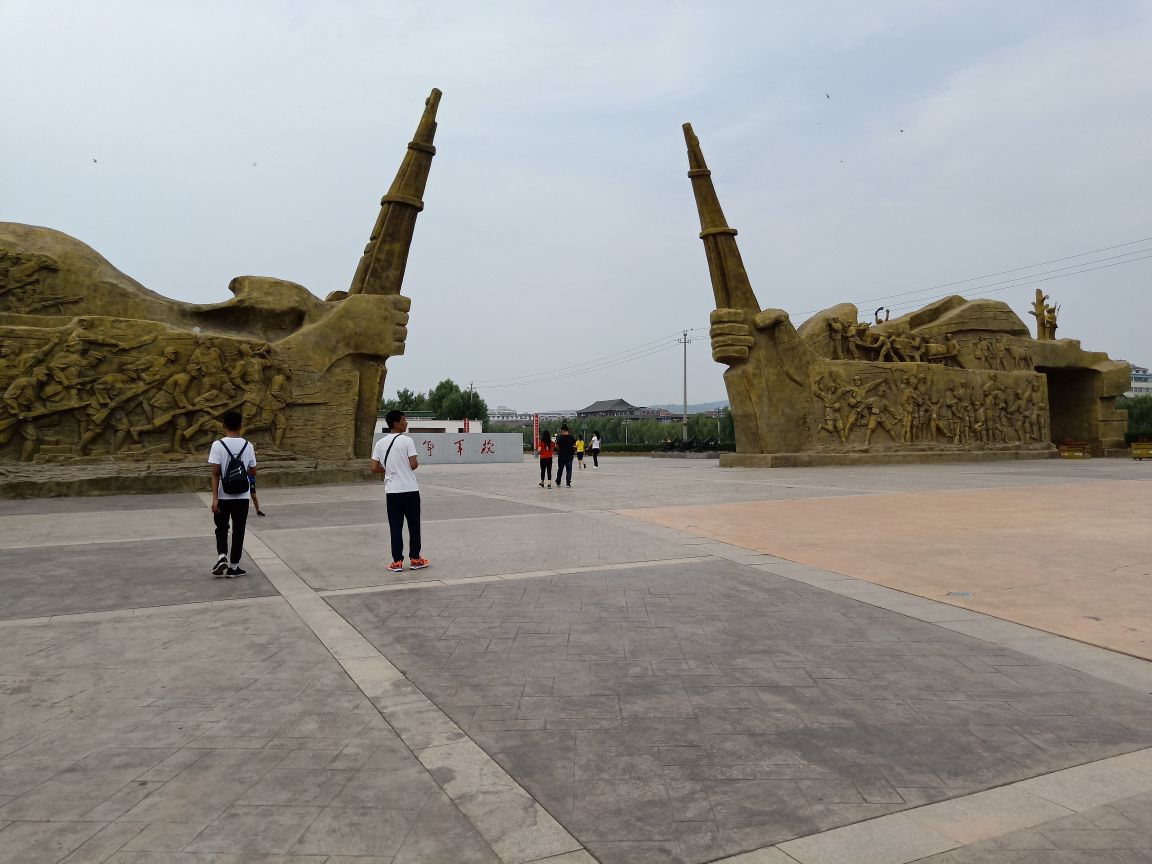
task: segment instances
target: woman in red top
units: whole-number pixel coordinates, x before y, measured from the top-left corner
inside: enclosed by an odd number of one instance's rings
[[[548,488],[552,488],[552,469],[554,452],[555,448],[554,443],[548,430],[543,430],[540,434],[539,448],[540,464],[540,486],[544,488],[546,475],[548,483]]]

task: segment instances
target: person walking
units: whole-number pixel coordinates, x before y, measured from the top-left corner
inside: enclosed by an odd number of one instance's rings
[[[371,472],[384,475],[387,516],[389,524],[392,562],[388,567],[388,571],[397,572],[403,571],[403,526],[407,522],[409,540],[409,567],[413,570],[425,569],[431,563],[421,555],[421,502],[418,481],[414,471],[419,467],[414,441],[405,434],[408,424],[403,412],[393,409],[386,414],[385,419],[389,433],[376,442],[372,453]]]
[[[589,449],[592,455],[594,467],[598,467],[598,458],[601,448],[601,439],[598,431],[594,431],[590,443]]]
[[[257,494],[256,481],[256,475],[254,470],[249,473],[251,499],[252,505],[258,517],[264,517],[266,514],[262,511]]]
[[[566,486],[571,487],[573,460],[576,453],[576,441],[566,424],[562,425],[559,434],[556,439],[557,466],[556,485],[559,488],[561,480],[565,477],[566,470]]]
[[[247,574],[240,566],[252,485],[250,479],[256,476],[256,459],[253,447],[241,434],[242,416],[236,410],[223,413],[221,421],[226,434],[224,438],[213,442],[208,457],[208,463],[212,465],[211,508],[213,516],[218,557],[211,571],[215,577],[235,578]],[[231,523],[231,553],[229,557],[229,523]]]
[[[552,488],[552,473],[553,457],[555,450],[555,446],[548,430],[544,430],[540,432],[539,449],[540,475],[540,486],[544,488],[546,476],[548,481],[548,488]]]
[[[584,458],[586,448],[586,444],[582,434],[577,436],[576,441],[576,457],[580,469],[586,469]]]

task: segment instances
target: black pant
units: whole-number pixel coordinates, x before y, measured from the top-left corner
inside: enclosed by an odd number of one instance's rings
[[[540,480],[542,484],[546,477],[551,483],[552,475],[552,471],[553,459],[550,457],[542,457],[540,460]]]
[[[232,534],[232,544],[230,561],[233,566],[238,564],[242,555],[246,524],[249,508],[249,499],[218,499],[219,512],[213,514],[217,551],[219,555],[228,555],[228,539],[229,521],[231,518]]]
[[[418,491],[385,494],[391,542],[392,561],[401,561],[403,557],[403,523],[407,520],[409,536],[409,558],[414,559],[420,557],[421,541],[420,512],[421,508],[420,495]]]
[[[571,485],[573,462],[572,456],[559,456],[557,464],[556,481],[558,486],[564,477],[565,471],[567,471],[567,484]]]
[[[590,451],[593,457],[594,467],[598,467],[598,456],[601,448],[594,448]]]

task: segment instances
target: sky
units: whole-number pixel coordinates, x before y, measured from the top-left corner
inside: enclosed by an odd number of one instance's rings
[[[251,273],[296,281],[320,296],[346,287],[432,87],[442,89],[437,147],[402,291],[413,300],[406,354],[389,359],[386,392],[429,389],[445,377],[476,388],[489,404],[525,411],[571,409],[618,397],[638,405],[680,402],[686,349],[688,401],[724,400],[723,367],[712,362],[706,336],[712,297],[680,124],[693,123],[761,305],[786,309],[795,324],[837,302],[856,302],[866,320],[882,304],[896,315],[952,292],[1007,301],[1025,323],[1036,286],[1061,304],[1059,335],[1145,366],[1152,365],[1148,328],[1152,278],[1152,1],[1097,0],[765,2],[445,2],[382,0],[157,3],[152,0],[3,0],[0,23],[9,45],[0,56],[7,119],[0,141],[0,220],[54,227],[92,246],[123,272],[168,297],[196,303],[224,302],[230,278]]]

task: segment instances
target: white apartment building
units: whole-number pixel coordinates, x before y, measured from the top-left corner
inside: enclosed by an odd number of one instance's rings
[[[1146,395],[1152,395],[1152,376],[1148,368],[1138,366],[1131,363],[1131,388],[1124,395],[1128,397]]]

